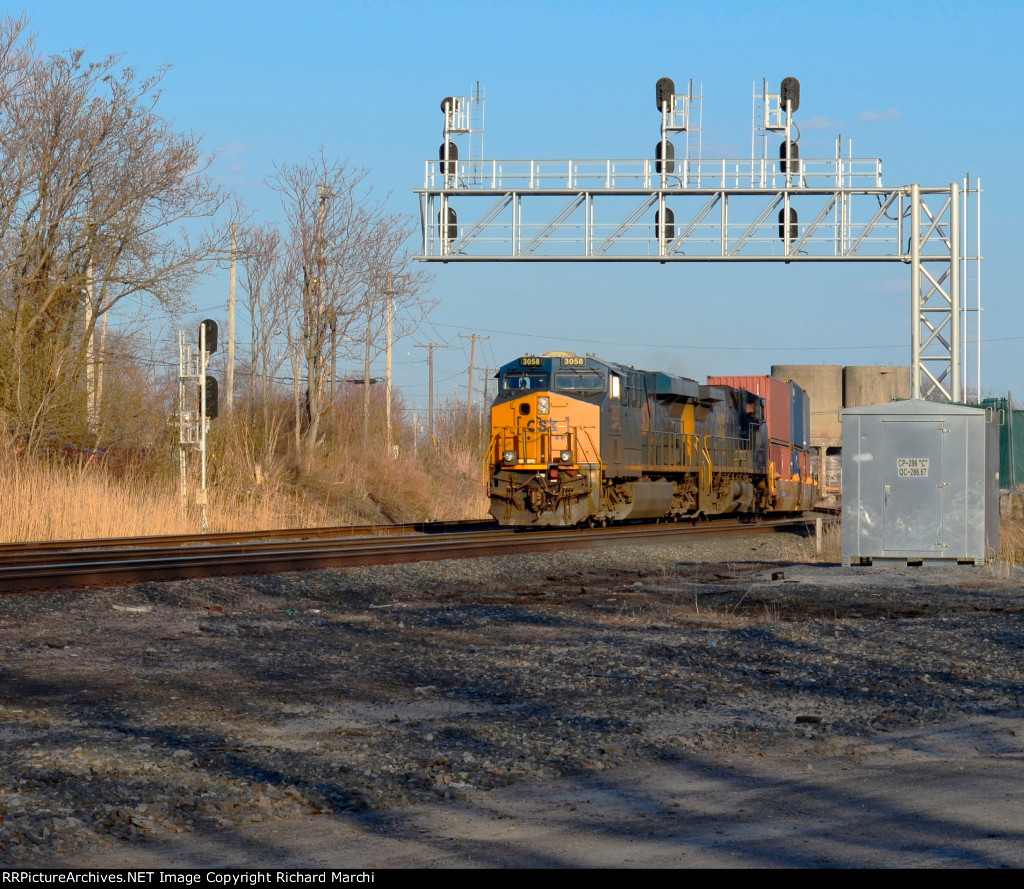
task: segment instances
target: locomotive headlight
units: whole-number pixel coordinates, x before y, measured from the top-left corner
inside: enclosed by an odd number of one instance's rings
[[[537,402],[537,409],[538,415],[545,415],[549,414],[550,406],[549,398],[546,396],[539,396]]]
[[[515,464],[517,461],[517,453],[513,450],[508,450],[503,452],[502,457],[504,463],[509,464]]]
[[[573,452],[570,450],[562,450],[560,453],[560,461],[564,463],[571,463],[573,460]]]

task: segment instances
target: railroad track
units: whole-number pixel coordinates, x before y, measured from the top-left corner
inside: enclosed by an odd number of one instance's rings
[[[354,526],[286,531],[217,534],[0,545],[0,592],[46,591],[71,587],[110,586],[143,582],[319,569],[325,568],[506,555],[527,552],[546,552],[613,544],[658,542],[698,535],[748,534],[805,529],[809,520],[803,517],[787,517],[746,523],[727,518],[695,524],[628,525],[602,529],[517,531],[486,522],[426,523],[392,526]]]
[[[177,547],[217,544],[244,544],[250,542],[376,536],[395,536],[418,533],[427,534],[456,533],[497,528],[497,524],[491,519],[448,522],[422,522],[387,525],[351,525],[296,529],[278,529],[258,531],[114,538],[105,538],[17,543],[0,543],[0,562],[9,555],[18,556],[29,553],[78,551],[82,550],[139,548],[162,546]]]

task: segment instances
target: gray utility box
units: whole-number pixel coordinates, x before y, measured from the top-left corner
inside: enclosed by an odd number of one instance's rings
[[[871,563],[872,559],[897,559],[912,562],[955,560],[981,564],[999,553],[999,455],[998,414],[990,410],[914,400],[845,409],[842,415],[842,565]]]

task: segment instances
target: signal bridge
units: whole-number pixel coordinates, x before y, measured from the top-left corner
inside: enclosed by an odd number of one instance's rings
[[[484,117],[472,109],[483,97],[448,97],[441,103],[446,123],[438,160],[427,160],[423,187],[419,189],[423,242],[419,260],[446,262],[900,262],[910,267],[912,396],[957,402],[980,399],[981,331],[980,181],[967,178],[941,186],[884,185],[880,158],[844,156],[840,137],[833,157],[805,158],[799,156],[799,128],[793,116],[799,106],[799,82],[786,77],[778,94],[755,89],[751,158],[701,158],[701,94],[691,81],[687,93],[676,93],[671,79],[662,78],[655,89],[662,130],[649,159],[485,160],[481,149],[460,160],[454,139],[468,133],[482,147],[482,135],[471,123]],[[783,137],[776,157],[770,156],[769,143],[771,134]],[[678,158],[672,136],[685,143]]]

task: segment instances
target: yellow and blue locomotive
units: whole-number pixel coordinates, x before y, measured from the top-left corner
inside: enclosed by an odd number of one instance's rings
[[[810,509],[816,493],[809,471],[805,429],[793,434],[794,415],[799,415],[801,427],[809,416],[805,395],[796,385],[766,378],[741,378],[756,383],[748,389],[732,385],[701,385],[691,379],[565,352],[554,352],[539,356],[527,355],[503,366],[498,373],[498,393],[491,409],[491,443],[488,458],[491,513],[500,524],[515,526],[569,526],[655,518],[679,519],[730,513],[749,514]],[[752,391],[766,381],[765,394]]]

